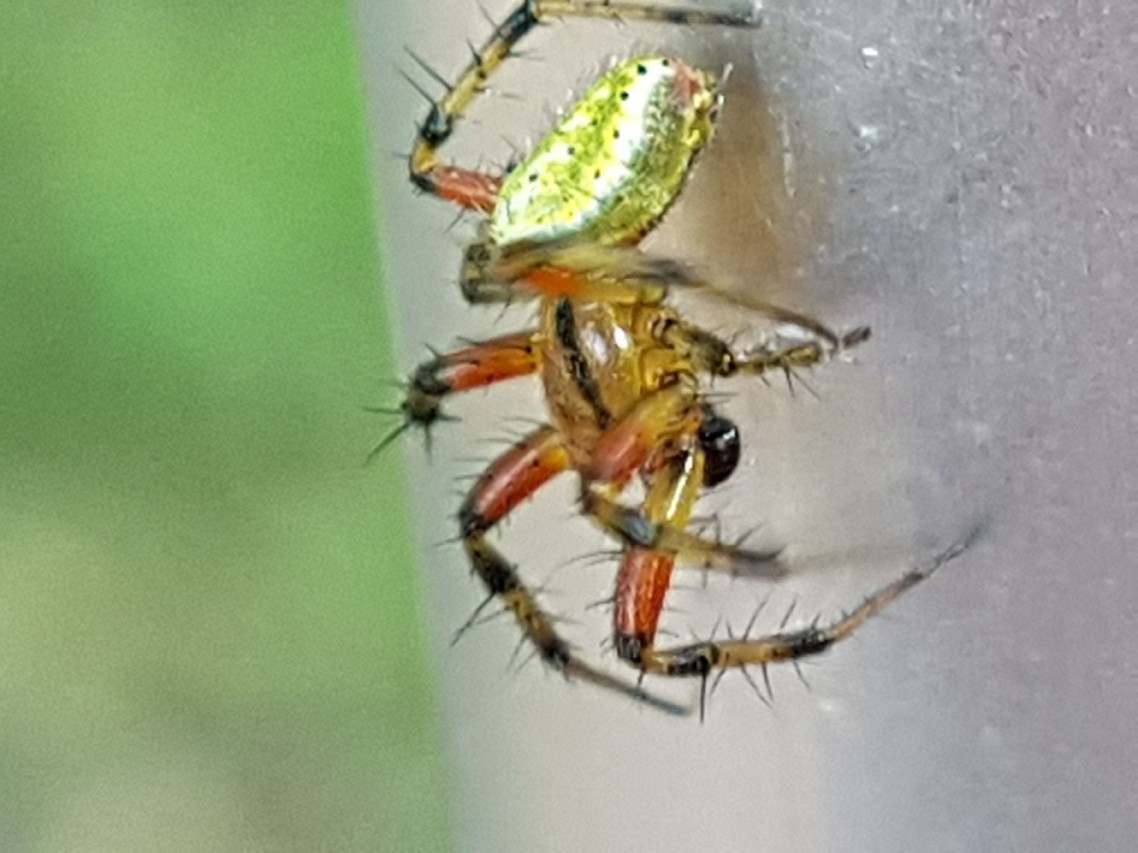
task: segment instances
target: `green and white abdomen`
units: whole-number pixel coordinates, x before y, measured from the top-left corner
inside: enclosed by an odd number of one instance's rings
[[[712,77],[669,57],[651,55],[625,60],[599,79],[563,118],[553,131],[506,177],[487,227],[490,242],[500,245],[522,242],[542,242],[582,237],[606,244],[635,243],[661,218],[681,190],[694,158],[711,134],[719,97]]]

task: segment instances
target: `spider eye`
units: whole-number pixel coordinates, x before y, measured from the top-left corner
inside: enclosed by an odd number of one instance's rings
[[[708,410],[700,428],[698,436],[701,448],[705,454],[704,485],[708,487],[714,486],[726,480],[736,469],[740,456],[740,440],[738,428],[732,421]]]

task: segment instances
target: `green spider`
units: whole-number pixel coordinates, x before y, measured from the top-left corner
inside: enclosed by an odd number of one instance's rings
[[[747,304],[773,322],[756,346],[741,351],[686,320],[666,299],[671,288],[712,288],[682,264],[645,255],[636,247],[678,198],[700,152],[710,139],[724,98],[715,76],[669,56],[650,54],[627,59],[599,78],[534,149],[504,176],[443,163],[438,152],[477,95],[520,40],[545,19],[570,16],[745,27],[758,26],[756,15],[712,11],[692,5],[668,6],[596,0],[525,0],[505,18],[421,124],[410,159],[410,180],[421,190],[485,216],[479,238],[464,254],[461,291],[470,303],[534,300],[538,305],[538,326],[430,358],[413,372],[401,410],[405,421],[388,440],[413,425],[428,427],[441,417],[446,396],[527,374],[541,378],[551,419],[495,460],[469,492],[458,514],[463,546],[489,597],[504,604],[544,661],[561,672],[678,714],[686,711],[581,660],[512,566],[486,537],[501,519],[555,476],[572,469],[581,479],[581,509],[625,545],[613,595],[615,653],[642,674],[700,677],[747,670],[822,652],[964,549],[961,543],[886,586],[832,623],[773,633],[663,647],[655,644],[660,614],[677,563],[718,570],[745,561],[772,578],[784,570],[775,551],[746,551],[703,538],[687,529],[700,491],[728,479],[740,459],[737,425],[713,410],[700,378],[787,372],[824,362],[870,337],[866,326],[839,335],[813,319],[766,304]],[[647,493],[639,509],[620,504],[621,492],[637,477]]]

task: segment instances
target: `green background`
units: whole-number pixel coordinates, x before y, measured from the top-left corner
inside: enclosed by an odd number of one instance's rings
[[[362,407],[391,400],[391,377],[363,103],[350,8],[331,2],[8,2],[0,2],[0,715],[0,847],[8,849],[437,849],[446,845],[435,701],[425,651],[398,449],[368,467],[363,460],[387,425]]]

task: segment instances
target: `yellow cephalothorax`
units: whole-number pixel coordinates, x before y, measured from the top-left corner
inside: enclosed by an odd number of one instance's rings
[[[748,348],[738,348],[690,322],[666,301],[672,288],[717,293],[715,286],[680,263],[642,253],[637,245],[676,201],[712,131],[722,98],[720,81],[674,58],[650,53],[621,62],[597,80],[542,140],[505,177],[443,163],[438,153],[478,93],[520,40],[544,19],[570,16],[748,27],[758,24],[755,15],[712,11],[711,0],[666,5],[618,0],[522,0],[502,22],[421,123],[409,161],[411,181],[421,190],[486,216],[462,263],[461,290],[470,303],[537,301],[536,326],[430,358],[412,374],[400,413],[403,419],[377,450],[413,425],[430,430],[449,395],[524,375],[541,379],[549,419],[495,461],[469,492],[457,515],[464,551],[489,596],[513,614],[524,636],[548,665],[571,676],[678,714],[686,710],[588,663],[566,642],[530,587],[487,537],[497,523],[554,477],[571,470],[581,479],[580,509],[624,545],[613,597],[613,646],[618,657],[644,674],[697,677],[759,667],[820,652],[850,634],[875,613],[964,549],[966,542],[913,569],[834,621],[790,629],[661,647],[656,633],[674,567],[694,564],[703,570],[732,569],[746,562],[752,574],[775,577],[785,570],[775,549],[749,551],[702,537],[688,528],[699,493],[729,478],[740,459],[740,430],[716,410],[705,388],[708,378],[793,372],[824,362],[870,337],[865,326],[840,335],[801,314],[746,299],[746,309],[762,317],[766,328]],[[639,479],[645,490],[638,508],[621,503],[626,486]],[[420,61],[426,72],[445,85],[444,79]]]

